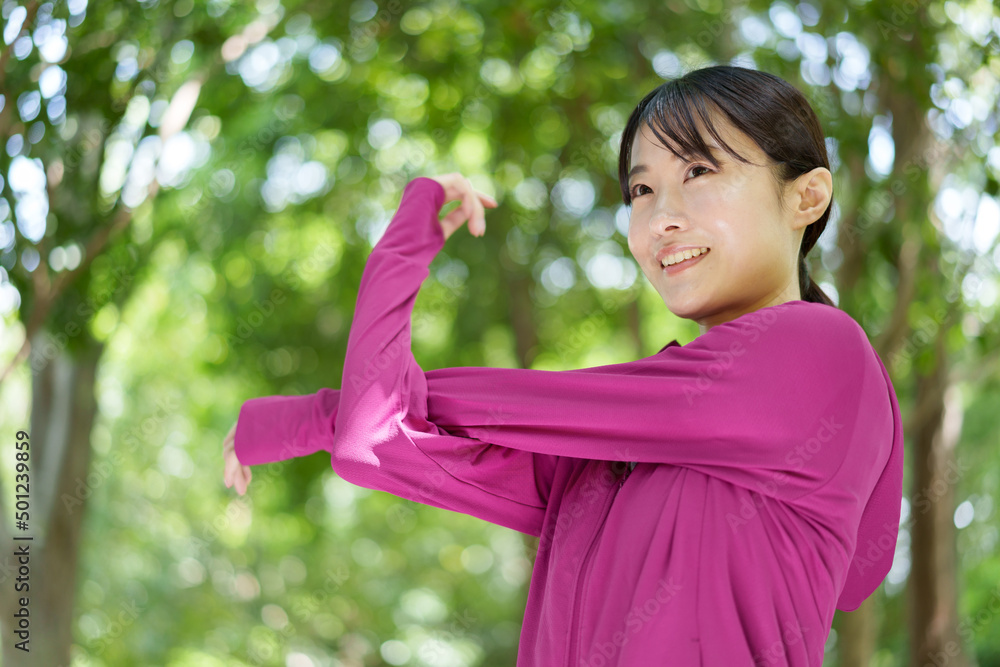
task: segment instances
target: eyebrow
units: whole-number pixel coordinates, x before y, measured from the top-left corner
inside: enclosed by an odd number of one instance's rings
[[[628,174],[628,181],[630,182],[634,175],[647,172],[649,171],[649,167],[643,164],[639,164],[632,167]],[[713,154],[717,154],[722,152],[722,148],[714,144],[707,144],[708,147]]]

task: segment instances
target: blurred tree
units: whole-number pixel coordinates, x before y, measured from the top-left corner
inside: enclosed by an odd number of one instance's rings
[[[751,65],[780,75],[807,93],[828,135],[837,202],[811,273],[868,332],[889,368],[906,416],[909,501],[891,576],[859,611],[836,615],[827,660],[847,665],[961,664],[1000,655],[1000,619],[990,610],[1000,596],[995,522],[988,522],[1000,479],[993,415],[997,390],[997,124],[1000,28],[996,7],[970,1],[865,3],[674,0],[649,6],[594,0],[546,4],[353,2],[147,3],[5,3],[0,116],[0,310],[4,311],[3,421],[24,428],[18,392],[30,392],[34,541],[31,662],[13,647],[14,588],[0,592],[5,663],[52,665],[75,659],[96,664],[215,664],[232,654],[250,664],[285,664],[291,654],[346,664],[513,665],[534,540],[474,519],[353,487],[333,475],[323,455],[260,467],[246,498],[220,497],[221,441],[242,401],[254,395],[307,393],[336,382],[363,263],[412,176],[460,170],[500,201],[481,240],[458,234],[435,260],[415,311],[414,349],[423,366],[492,365],[559,369],[625,361],[695,335],[693,324],[670,316],[629,258],[617,176],[618,134],[635,102],[665,78],[714,62]],[[10,482],[0,499],[11,509]]]
[[[91,470],[91,434],[97,408],[94,383],[106,339],[135,286],[136,278],[168,224],[152,230],[150,208],[165,177],[168,182],[178,175],[167,164],[151,170],[157,154],[181,140],[204,80],[224,74],[218,52],[224,38],[206,15],[187,21],[170,6],[147,7],[137,13],[118,3],[71,3],[67,6],[33,1],[22,7],[8,1],[2,6],[5,20],[0,134],[12,159],[2,166],[11,197],[3,201],[5,215],[16,212],[17,241],[12,221],[5,222],[2,277],[17,289],[22,342],[0,372],[0,383],[25,360],[29,361],[31,400],[31,458],[32,574],[30,604],[33,637],[30,654],[17,647],[15,616],[20,596],[11,585],[0,592],[4,662],[47,666],[68,663],[84,508],[98,474]],[[187,77],[177,76],[178,48],[173,42],[175,32],[196,33],[210,57]],[[125,240],[121,233],[142,218],[144,227]],[[159,108],[151,108],[150,97],[162,88]],[[6,572],[16,570],[16,560],[5,555]],[[0,522],[2,536],[11,537],[6,521]]]

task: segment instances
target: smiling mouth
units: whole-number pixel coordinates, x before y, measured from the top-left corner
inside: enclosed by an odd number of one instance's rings
[[[711,248],[695,256],[691,257],[669,265],[658,264],[661,271],[669,273],[673,273],[695,263],[710,252]]]

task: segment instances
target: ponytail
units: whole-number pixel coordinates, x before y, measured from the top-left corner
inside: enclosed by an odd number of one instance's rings
[[[836,305],[809,275],[807,262],[804,254],[799,254],[799,285],[802,301],[824,303],[831,306]]]

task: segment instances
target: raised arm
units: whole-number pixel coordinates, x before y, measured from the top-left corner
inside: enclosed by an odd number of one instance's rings
[[[298,414],[309,414],[292,440],[304,442],[307,449],[321,447],[324,437],[329,437],[332,464],[337,474],[355,484],[430,505],[465,513],[530,534],[539,535],[559,457],[506,448],[449,434],[429,421],[426,378],[410,352],[410,321],[416,293],[429,272],[429,264],[445,242],[444,230],[437,216],[446,196],[442,184],[423,176],[410,181],[404,189],[399,207],[365,264],[349,336],[339,397],[329,389],[301,402]]]

